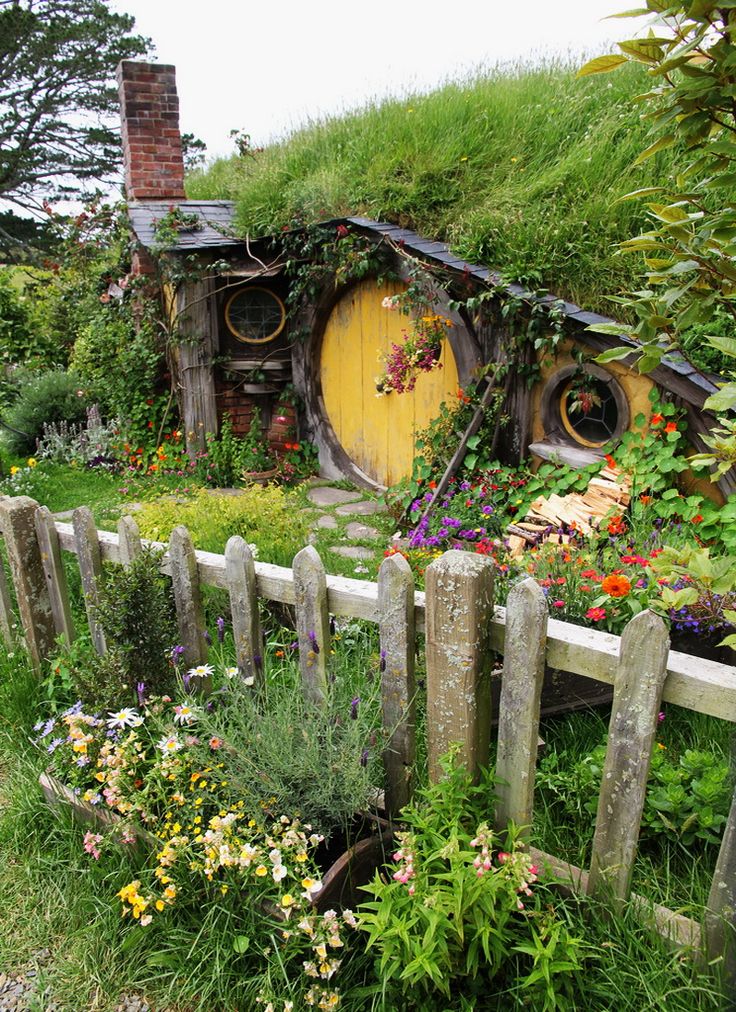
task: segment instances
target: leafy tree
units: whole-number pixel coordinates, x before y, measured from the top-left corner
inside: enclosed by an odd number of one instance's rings
[[[107,0],[0,0],[0,197],[23,213],[39,211],[48,199],[84,197],[99,182],[110,178],[120,163],[120,138],[110,122],[117,112],[117,96],[113,77],[118,61],[146,54],[151,41],[132,33],[134,18],[110,11]],[[14,231],[12,220],[0,235],[0,242],[13,246]]]
[[[646,0],[646,6],[617,16],[651,15],[647,36],[618,43],[620,53],[591,59],[580,71],[580,75],[609,71],[632,60],[645,65],[653,81],[650,90],[639,98],[652,125],[653,141],[638,157],[637,164],[672,146],[682,152],[682,167],[669,187],[646,187],[628,194],[624,199],[646,198],[652,228],[620,245],[621,251],[644,254],[646,287],[617,300],[635,311],[638,322],[631,326],[592,326],[595,331],[629,335],[640,344],[639,368],[646,372],[656,367],[666,353],[681,348],[683,335],[694,326],[706,328],[725,313],[736,321],[736,63],[736,0],[690,0],[674,3],[663,0]],[[717,464],[714,479],[736,464],[736,422],[720,418],[721,427],[709,440],[714,453],[698,455],[698,463]],[[706,401],[705,408],[724,412],[736,406],[736,382],[730,382]],[[736,339],[706,332],[704,339],[723,354],[736,357]],[[632,349],[622,347],[603,353],[599,362],[627,356]]]

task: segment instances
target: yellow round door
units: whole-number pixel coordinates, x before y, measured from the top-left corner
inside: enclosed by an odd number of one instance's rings
[[[419,374],[414,391],[377,396],[375,379],[384,371],[383,356],[404,339],[403,331],[411,326],[410,317],[382,307],[383,298],[402,292],[405,287],[401,282],[389,282],[379,285],[369,278],[354,286],[337,302],[328,319],[321,346],[320,371],[323,400],[328,420],[340,445],[356,465],[371,479],[381,485],[390,485],[410,475],[413,458],[415,433],[436,416],[443,400],[455,401],[458,385],[457,367],[449,342],[445,340],[441,360],[442,368]]]

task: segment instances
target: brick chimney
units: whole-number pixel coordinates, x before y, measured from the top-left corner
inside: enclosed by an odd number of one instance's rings
[[[185,198],[184,185],[184,170],[179,123],[179,109],[174,66],[124,60],[119,63],[117,73],[121,112],[126,197],[130,201],[176,200]]]

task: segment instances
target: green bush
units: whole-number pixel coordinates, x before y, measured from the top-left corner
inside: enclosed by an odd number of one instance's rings
[[[131,703],[136,697],[138,687],[143,685],[148,696],[174,691],[176,675],[170,662],[171,650],[178,638],[171,581],[160,573],[160,553],[145,550],[128,568],[112,565],[106,568],[106,577],[95,614],[105,634],[107,653],[90,664],[88,660],[72,667],[70,675],[78,697],[102,708]]]
[[[80,377],[73,372],[60,369],[54,369],[29,377],[21,386],[17,398],[5,413],[4,420],[9,428],[3,428],[3,437],[10,451],[22,456],[35,452],[37,440],[42,436],[44,424],[66,421],[71,423],[84,422],[90,401],[81,384]]]
[[[172,530],[181,523],[187,527],[197,548],[208,551],[223,553],[227,540],[234,535],[240,535],[247,541],[256,545],[259,559],[279,565],[290,566],[294,555],[307,543],[308,525],[303,515],[299,513],[291,496],[278,486],[251,486],[234,496],[201,489],[191,498],[184,501],[163,497],[144,504],[143,508],[135,515],[142,537],[158,541],[168,541]]]

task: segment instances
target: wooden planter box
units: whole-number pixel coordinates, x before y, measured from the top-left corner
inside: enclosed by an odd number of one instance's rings
[[[312,902],[318,912],[333,908],[354,907],[363,897],[360,887],[371,881],[376,870],[384,864],[392,846],[393,831],[387,821],[371,815],[364,820],[370,822],[372,830],[369,835],[361,839],[332,862],[322,876],[323,888]],[[83,824],[102,830],[120,825],[122,821],[119,815],[82,800],[68,787],[49,773],[43,773],[38,779],[47,804],[52,808],[70,808],[73,818]],[[142,829],[136,828],[132,830],[137,846],[160,847],[160,841]]]

